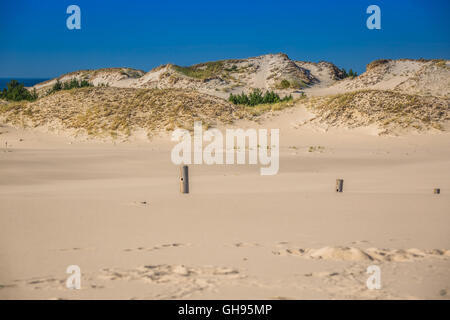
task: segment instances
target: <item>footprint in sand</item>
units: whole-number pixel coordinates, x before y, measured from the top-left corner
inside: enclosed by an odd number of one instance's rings
[[[31,287],[36,290],[41,289],[65,289],[65,279],[59,279],[52,277],[43,277],[41,278],[33,278],[25,280],[17,280],[13,281],[15,282],[17,286],[24,286]]]
[[[72,248],[65,248],[57,249],[57,251],[65,252],[76,251],[93,250],[95,249],[91,247],[84,247],[86,248],[78,247],[74,247]]]
[[[150,205],[150,202],[146,200],[142,200],[138,201],[133,201],[129,203],[126,204],[129,205],[139,207],[146,207]]]
[[[276,247],[285,247],[290,244],[288,243],[290,242],[284,241],[280,241],[282,242],[278,242],[276,245]]]
[[[212,266],[197,267],[193,267],[182,265],[173,265],[161,264],[159,265],[146,265],[132,269],[127,270],[110,268],[102,269],[98,279],[109,281],[123,280],[128,281],[141,281],[145,283],[150,283],[163,285],[167,287],[167,292],[159,295],[150,298],[165,299],[171,299],[187,297],[198,291],[208,290],[212,290],[220,285],[232,283],[234,280],[238,281],[246,277],[237,270],[233,268]],[[170,289],[176,286],[176,290]]]
[[[350,243],[354,245],[359,244],[367,244],[371,243],[367,240],[357,240]]]
[[[127,248],[122,251],[124,251],[128,252],[139,251],[152,251],[164,249],[168,248],[185,247],[191,246],[191,244],[187,243],[188,244],[178,243],[170,243],[166,244],[162,244],[147,248],[147,247]]]
[[[261,245],[257,243],[243,242],[238,242],[231,244],[235,247],[239,247],[237,248],[244,247],[260,247]]]
[[[338,272],[329,272],[323,271],[325,272],[313,272],[305,274],[303,275],[306,277],[317,277],[319,278],[332,277],[340,275]]]
[[[64,276],[60,278],[49,276],[46,277],[38,277],[27,279],[22,279],[14,280],[12,284],[0,286],[0,290],[3,286],[4,288],[21,287],[30,288],[34,290],[52,290],[56,289],[61,290],[67,290],[66,284],[67,278]],[[82,280],[82,289],[88,288],[99,289],[103,288],[103,286],[93,283],[93,279],[91,275],[83,273]]]
[[[365,261],[392,262],[400,262],[426,258],[445,258],[450,256],[450,250],[442,250],[438,249],[426,250],[422,250],[414,248],[404,250],[402,249],[381,249],[375,248],[363,249],[352,247],[324,247],[318,249],[304,248],[288,248],[277,251],[273,251],[273,255],[290,255],[299,256],[312,259],[318,259],[344,261],[356,261],[354,262]]]

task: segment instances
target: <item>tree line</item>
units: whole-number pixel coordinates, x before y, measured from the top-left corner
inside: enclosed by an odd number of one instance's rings
[[[7,87],[3,89],[0,93],[0,99],[4,99],[10,101],[23,101],[21,100],[32,101],[37,100],[39,96],[35,88],[31,91],[25,88],[24,84],[16,80],[12,80],[7,83]],[[93,85],[86,80],[78,80],[74,78],[69,81],[64,82],[60,82],[59,78],[49,91],[47,91],[47,95],[61,90],[69,90],[75,88],[89,87]]]

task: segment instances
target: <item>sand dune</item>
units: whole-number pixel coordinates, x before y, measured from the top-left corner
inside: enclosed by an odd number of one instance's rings
[[[0,224],[2,264],[0,268],[0,298],[78,299],[83,298],[159,299],[184,298],[258,298],[265,299],[334,298],[355,299],[427,298],[448,299],[449,283],[449,197],[446,191],[450,186],[443,173],[449,170],[448,134],[444,132],[379,137],[369,128],[348,129],[336,128],[321,129],[320,124],[303,123],[312,115],[299,105],[262,119],[259,124],[242,120],[234,125],[246,127],[281,127],[280,173],[272,177],[262,177],[255,166],[191,166],[191,194],[179,194],[178,167],[170,162],[171,143],[167,136],[155,137],[151,142],[141,139],[119,142],[82,141],[77,138],[3,126],[0,142],[8,141],[9,152],[0,151]],[[82,272],[82,290],[65,289],[66,267],[73,264],[79,265]],[[381,266],[382,290],[368,290],[366,268],[373,264]],[[345,191],[336,195],[334,184],[336,178],[345,178]],[[441,195],[432,194],[435,187],[441,187]]]
[[[367,71],[354,79],[347,79],[339,83],[335,83],[333,87],[338,90],[351,91],[362,89],[392,90],[409,94],[413,93],[423,95],[430,95],[444,97],[450,97],[450,63],[446,60],[411,60],[407,59],[395,60],[384,60],[375,61],[367,65]]]
[[[79,80],[87,80],[95,86],[106,85],[111,87],[128,88],[188,89],[193,90],[227,99],[230,93],[248,92],[257,88],[265,90],[275,90],[284,95],[306,87],[320,85],[321,87],[328,86],[343,78],[343,74],[341,70],[331,63],[327,62],[314,63],[291,60],[286,54],[270,54],[244,59],[233,59],[210,62],[184,67],[171,64],[163,65],[146,72],[129,68],[113,68],[94,70],[83,70],[63,75],[57,78],[35,86],[38,91],[43,94],[55,84],[56,80],[63,82],[75,78]],[[281,80],[289,81],[290,87],[280,88]]]
[[[294,61],[282,53],[245,59],[227,60],[186,67],[167,65],[146,72],[125,68],[81,71],[59,77],[61,81],[73,77],[86,78],[97,86],[45,94],[53,82],[37,85],[43,97],[33,102],[0,102],[0,299],[369,299],[449,299],[450,271],[450,181],[446,175],[450,171],[448,76],[448,60],[381,60],[369,64],[365,73],[353,79],[343,78],[342,71],[331,63]],[[223,131],[228,128],[280,129],[279,172],[272,176],[260,176],[259,165],[190,165],[190,194],[179,193],[179,166],[172,164],[170,132],[177,127],[191,128],[194,119]],[[287,103],[246,107],[234,105],[224,100],[230,92],[246,92],[256,88],[273,89],[282,95],[294,94],[296,99]],[[82,273],[80,290],[66,289],[67,268],[78,264]],[[377,265],[381,271],[381,289],[370,290],[366,285],[368,266]],[[335,179],[344,179],[344,193],[335,192]],[[281,80],[288,80],[289,87],[279,87]],[[440,188],[441,194],[433,194],[434,188]]]

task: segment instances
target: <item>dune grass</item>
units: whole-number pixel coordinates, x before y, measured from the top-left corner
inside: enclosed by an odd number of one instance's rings
[[[450,120],[449,112],[450,108],[449,99],[427,96],[412,95],[388,90],[362,90],[323,97],[315,97],[308,99],[307,106],[318,115],[320,120],[332,125],[344,125],[352,127],[374,124],[376,124],[388,131],[400,128],[414,128],[420,130],[431,128],[442,128],[441,122]]]
[[[200,79],[205,79],[215,77],[221,74],[224,69],[224,63],[221,61],[217,61],[215,62],[209,62],[201,64],[186,67],[173,65],[174,69],[179,72],[189,77]]]

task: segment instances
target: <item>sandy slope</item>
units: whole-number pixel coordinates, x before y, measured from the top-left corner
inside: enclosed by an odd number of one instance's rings
[[[191,166],[191,195],[179,194],[178,169],[170,160],[171,142],[164,136],[150,142],[108,143],[76,141],[70,138],[0,127],[0,147],[8,140],[9,150],[0,149],[0,298],[122,298],[126,299],[193,298],[363,298],[449,298],[450,282],[450,215],[450,181],[447,176],[450,168],[449,133],[394,136],[376,136],[377,128],[339,129],[304,123],[311,115],[301,107],[284,110],[280,116],[267,115],[258,127],[281,129],[280,172],[274,176],[259,176],[259,166]],[[66,267],[74,264],[79,265],[83,274],[81,290],[67,290],[64,285]],[[366,289],[366,268],[374,263],[381,267],[382,290]],[[334,188],[335,178],[345,178],[344,193],[336,195]],[[237,122],[237,126],[255,127],[255,123]],[[441,187],[442,195],[431,194],[434,187]]]
[[[386,62],[377,64],[377,60],[368,65],[366,72],[353,79],[347,79],[335,83],[329,87],[330,91],[335,92],[344,92],[365,89],[388,90],[393,90],[405,93],[424,95],[430,95],[442,97],[448,97],[450,94],[450,62],[447,60],[432,60],[426,61],[416,60],[403,59],[399,60],[382,60]],[[321,92],[326,95],[326,90]]]

